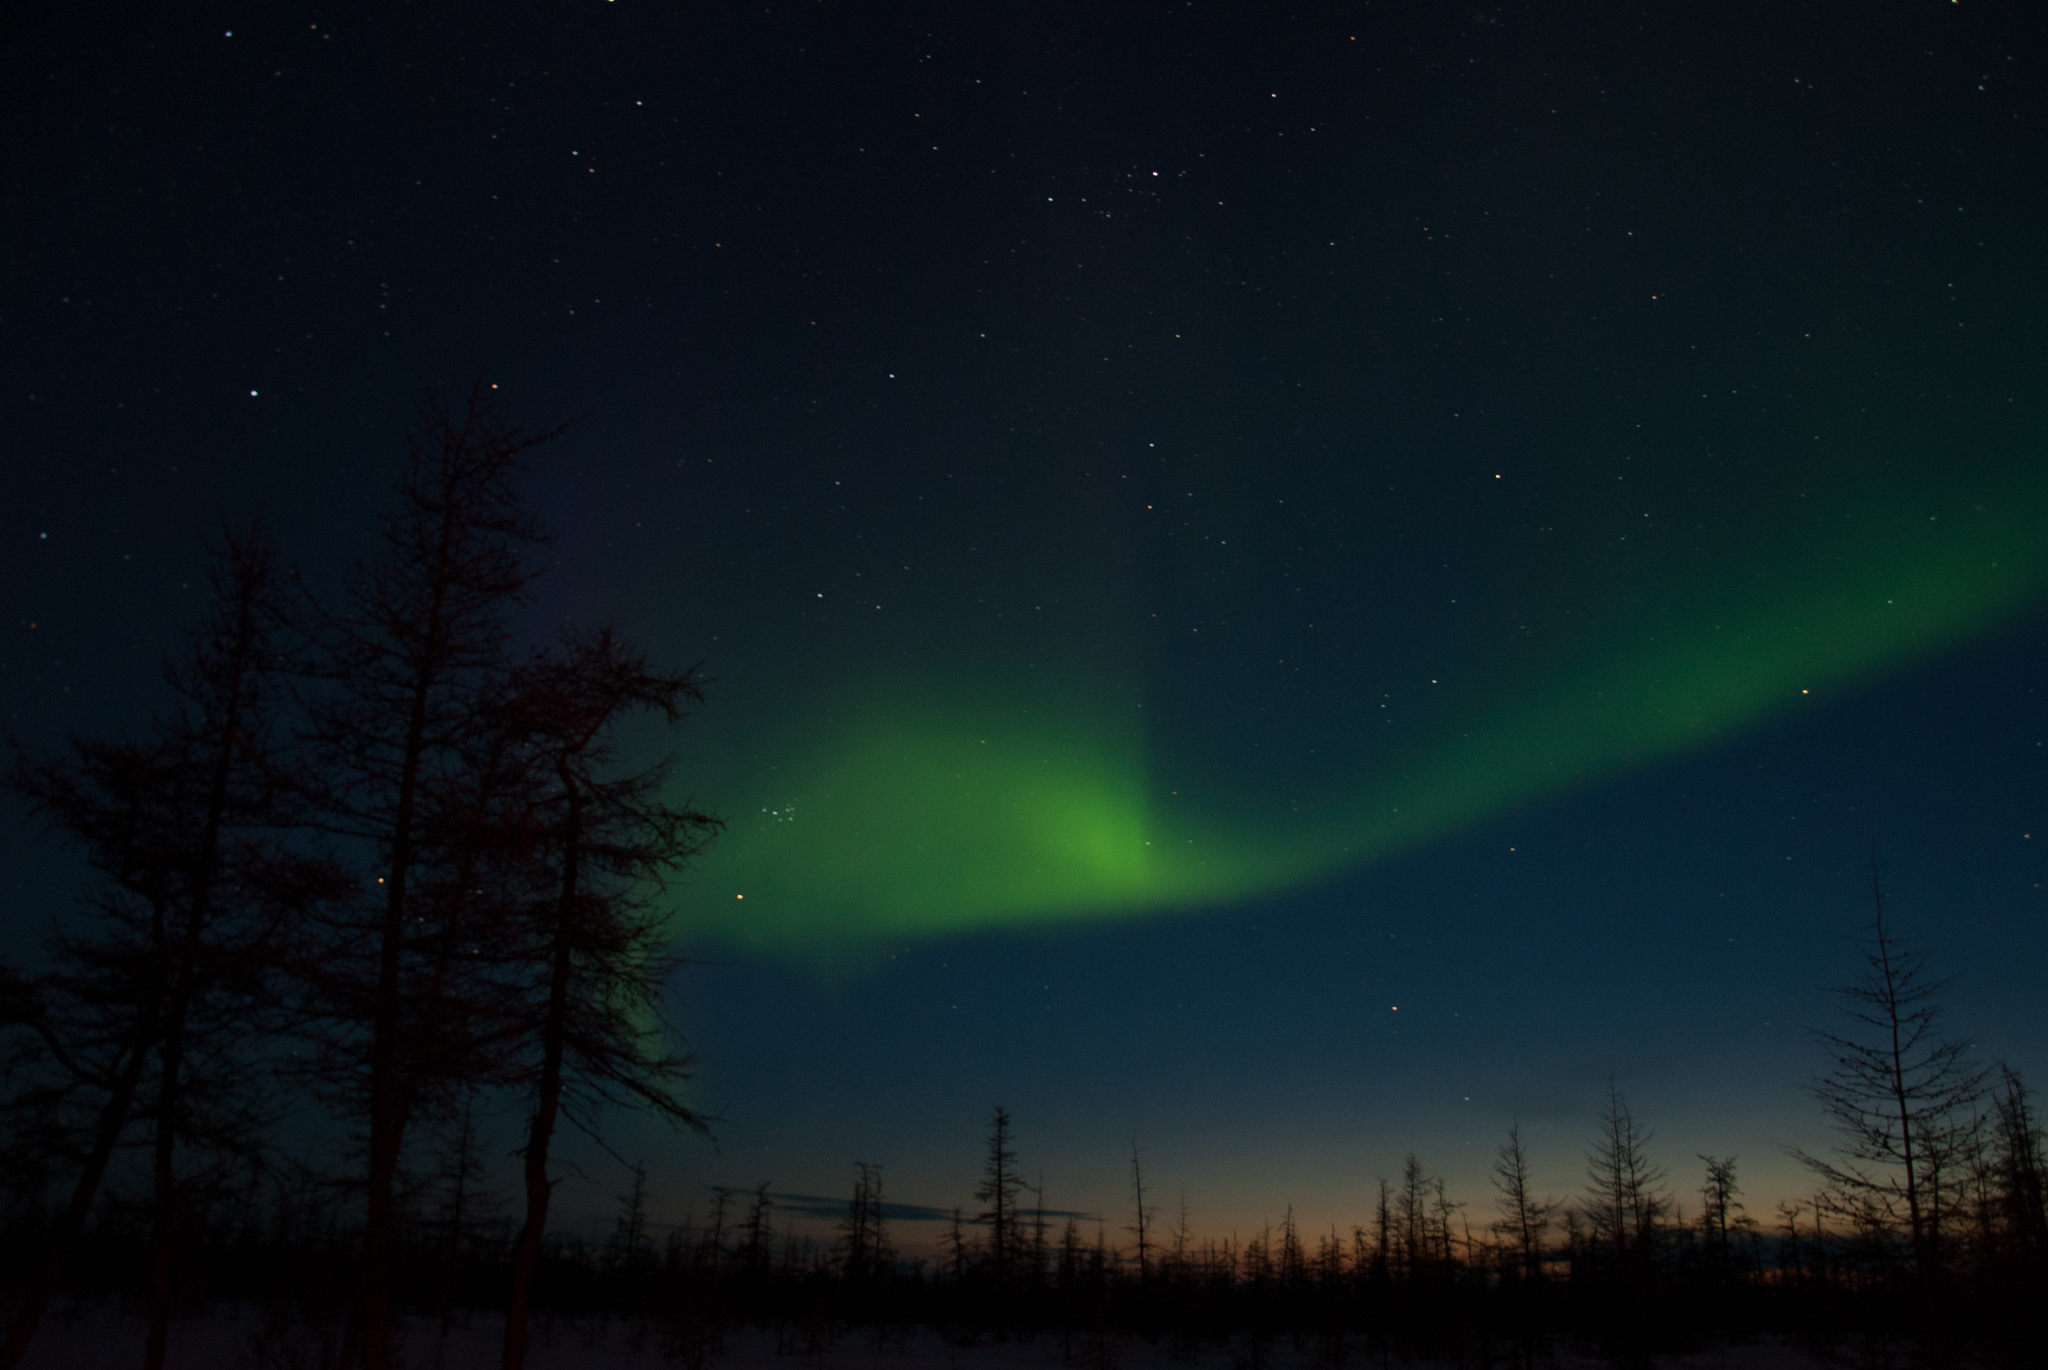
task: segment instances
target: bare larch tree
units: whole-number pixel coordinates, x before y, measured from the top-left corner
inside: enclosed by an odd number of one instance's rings
[[[522,1156],[527,1215],[516,1243],[504,1355],[506,1370],[524,1366],[531,1285],[554,1183],[548,1172],[549,1148],[561,1120],[592,1132],[592,1114],[604,1105],[627,1106],[701,1132],[707,1124],[680,1096],[689,1060],[675,1045],[662,1009],[667,983],[676,967],[668,918],[655,896],[720,827],[719,819],[663,797],[670,775],[665,763],[617,774],[620,727],[645,712],[672,726],[703,700],[702,678],[694,671],[661,672],[609,629],[569,636],[560,652],[539,655],[519,669],[507,698],[504,724],[521,742],[531,769],[533,798],[521,847],[535,854],[536,893],[524,919],[515,1014],[525,1064],[514,1084],[526,1092],[532,1108]]]
[[[326,828],[369,848],[377,898],[356,927],[339,930],[336,964],[356,973],[361,987],[330,983],[364,1033],[366,1051],[344,1053],[363,1074],[368,1115],[365,1213],[357,1292],[342,1351],[342,1365],[389,1370],[389,1267],[395,1220],[394,1191],[406,1127],[405,1044],[433,1036],[407,1030],[407,964],[431,941],[414,885],[446,838],[433,821],[451,789],[473,785],[472,762],[488,723],[487,701],[507,671],[508,615],[524,602],[535,573],[526,553],[541,537],[513,487],[526,455],[562,430],[522,430],[502,420],[490,389],[479,382],[458,409],[431,392],[422,405],[394,511],[385,516],[383,553],[357,572],[343,609],[324,623],[324,674],[332,686],[309,706],[313,788]]]
[[[1823,1179],[1834,1204],[1874,1231],[1904,1231],[1916,1275],[1925,1285],[1938,1275],[1942,1258],[1941,1175],[1960,1135],[1972,1122],[1987,1071],[1969,1061],[1967,1041],[1941,1036],[1941,997],[1950,982],[1930,975],[1924,949],[1903,942],[1886,923],[1886,895],[1873,857],[1871,865],[1871,934],[1861,945],[1864,974],[1834,992],[1850,1027],[1847,1032],[1813,1030],[1828,1056],[1828,1067],[1809,1085],[1840,1137],[1832,1156],[1816,1156],[1795,1147],[1791,1153]]]
[[[1011,1272],[1011,1259],[1019,1243],[1017,1196],[1023,1184],[1017,1169],[1017,1157],[1011,1138],[1011,1117],[1005,1109],[997,1105],[993,1111],[986,1140],[987,1151],[982,1180],[973,1197],[988,1206],[977,1217],[990,1228],[989,1256],[992,1274],[999,1285],[1006,1284]]]
[[[136,1098],[148,1058],[156,1061],[156,1086],[145,1112],[151,1124],[152,1289],[144,1364],[150,1370],[163,1364],[172,1305],[179,1213],[178,1142],[191,1136],[249,1154],[266,1105],[247,1066],[287,920],[345,888],[334,868],[280,844],[291,806],[271,734],[270,708],[286,619],[284,587],[273,549],[259,524],[210,546],[212,604],[184,653],[165,662],[177,706],[154,717],[145,742],[75,740],[65,756],[33,759],[20,752],[9,781],[52,825],[78,841],[112,886],[97,900],[101,923],[91,935],[59,935],[50,946],[58,972],[42,980],[34,1022],[52,1061],[77,1084],[97,1076],[105,1098],[82,1173],[37,1283],[19,1309],[0,1361],[12,1366],[25,1347]]]
[[[1497,1194],[1496,1206],[1499,1216],[1493,1228],[1513,1254],[1515,1266],[1522,1279],[1533,1280],[1541,1277],[1544,1238],[1556,1207],[1554,1202],[1537,1198],[1531,1188],[1528,1156],[1517,1121],[1511,1123],[1507,1140],[1499,1147],[1491,1178]]]
[[[1588,1181],[1583,1208],[1593,1236],[1619,1268],[1646,1271],[1655,1254],[1659,1227],[1670,1206],[1662,1186],[1666,1172],[1651,1163],[1647,1149],[1653,1133],[1638,1122],[1619,1088],[1610,1081],[1607,1104],[1600,1118],[1600,1134],[1592,1150],[1587,1153]]]

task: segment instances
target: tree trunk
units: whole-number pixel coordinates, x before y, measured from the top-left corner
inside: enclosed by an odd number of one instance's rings
[[[352,1341],[357,1337],[365,1370],[389,1370],[389,1296],[390,1244],[394,1217],[393,1190],[403,1133],[396,1080],[401,958],[408,878],[414,856],[412,827],[425,745],[427,706],[436,672],[431,661],[416,676],[393,824],[385,914],[380,931],[378,978],[373,1013],[368,1189],[362,1262],[359,1270],[357,1303],[340,1363],[342,1370],[352,1370]],[[428,619],[428,641],[439,643],[445,569],[437,565],[434,601]],[[443,563],[448,538],[443,530]]]
[[[236,645],[230,659],[231,683],[209,784],[208,806],[198,850],[194,884],[164,1028],[153,1162],[154,1207],[153,1224],[154,1265],[150,1317],[145,1350],[144,1370],[162,1370],[166,1353],[178,1220],[174,1158],[185,1030],[197,971],[201,939],[211,912],[211,896],[219,870],[220,835],[226,817],[228,783],[241,722],[245,678],[257,628],[246,593],[238,617]]]
[[[559,1108],[571,963],[571,934],[577,890],[582,797],[566,766],[561,771],[570,798],[564,843],[562,884],[556,920],[548,998],[543,1019],[543,1060],[537,1098],[524,1157],[524,1179],[528,1209],[515,1251],[512,1292],[507,1314],[502,1370],[524,1370],[527,1342],[527,1324],[533,1273],[540,1249],[552,1188],[547,1172],[547,1155]]]
[[[1901,1039],[1901,1010],[1898,987],[1883,919],[1884,896],[1873,868],[1872,892],[1876,910],[1876,929],[1889,1031],[1887,1071],[1900,1124],[1900,1144],[1916,1278],[1924,1291],[1934,1274],[1936,1257],[1929,1240],[1919,1183],[1923,1160],[1915,1155],[1916,1130],[1908,1095],[1904,1046]]]
[[[179,1076],[182,1067],[184,1018],[190,990],[189,967],[180,967],[180,982],[173,994],[161,1050],[161,1081],[158,1095],[153,1154],[154,1213],[152,1297],[144,1360],[145,1370],[162,1370],[166,1353],[176,1247],[177,1203],[174,1157]]]
[[[400,489],[403,507],[386,532],[392,550],[356,591],[361,614],[353,624],[335,623],[342,637],[370,651],[353,691],[364,712],[332,714],[327,742],[342,770],[369,780],[375,802],[349,825],[374,830],[386,857],[386,906],[375,930],[376,979],[371,1017],[368,1161],[363,1248],[339,1370],[390,1370],[390,1278],[395,1219],[393,1192],[407,1121],[401,1079],[402,983],[411,869],[421,859],[420,817],[429,753],[454,758],[460,749],[442,733],[456,716],[474,720],[476,678],[503,667],[497,613],[518,601],[531,575],[515,549],[538,535],[522,516],[506,481],[517,469],[517,456],[561,431],[526,434],[497,423],[489,391],[479,382],[459,419],[431,391],[422,412],[426,442],[415,448]],[[388,743],[397,754],[396,776],[385,770],[380,748]],[[404,699],[402,727],[393,704]]]

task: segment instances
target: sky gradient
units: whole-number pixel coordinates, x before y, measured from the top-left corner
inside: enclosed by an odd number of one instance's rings
[[[2019,5],[1638,7],[1158,6],[620,4],[240,7],[164,16],[85,8],[19,21],[4,50],[4,570],[14,603],[0,652],[0,720],[32,743],[146,717],[159,653],[194,616],[201,535],[261,508],[316,586],[368,551],[420,386],[489,377],[525,421],[572,420],[527,487],[557,536],[530,632],[602,618],[715,677],[709,709],[673,741],[679,787],[730,824],[676,898],[687,1022],[721,1149],[620,1126],[676,1216],[714,1182],[834,1194],[870,1159],[906,1203],[967,1204],[987,1109],[1004,1102],[1054,1207],[1114,1207],[1131,1138],[1201,1223],[1362,1220],[1366,1190],[1413,1148],[1481,1212],[1491,1148],[1520,1116],[1554,1191],[1574,1189],[1605,1081],[1629,1091],[1687,1200],[1697,1152],[1741,1154],[1756,1213],[1801,1182],[1778,1148],[1818,1137],[1806,1079],[1828,986],[1850,974],[1873,846],[1954,988],[1956,1028],[2041,1081],[2048,540],[2043,20]],[[13,827],[8,945],[24,949],[77,879]],[[599,1212],[624,1182],[595,1157],[570,1204]]]

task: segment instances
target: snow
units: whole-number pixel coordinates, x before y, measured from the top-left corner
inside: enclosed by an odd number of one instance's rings
[[[1168,1347],[1120,1337],[1098,1344],[1077,1336],[1068,1348],[1058,1336],[961,1345],[924,1331],[878,1346],[874,1333],[854,1331],[812,1348],[799,1331],[793,1345],[768,1332],[728,1331],[723,1354],[708,1359],[701,1370],[1098,1370],[1190,1370],[1190,1362],[1172,1359]],[[273,1324],[258,1309],[230,1309],[173,1324],[167,1370],[325,1370],[336,1350],[336,1329]],[[528,1363],[532,1370],[649,1370],[682,1364],[663,1348],[661,1330],[651,1323],[599,1318],[536,1318]],[[142,1353],[144,1322],[115,1304],[96,1303],[51,1310],[22,1364],[23,1370],[132,1370]],[[395,1364],[410,1370],[489,1370],[499,1364],[503,1324],[492,1316],[459,1317],[445,1328],[437,1318],[406,1318],[397,1329]],[[1822,1362],[1796,1348],[1767,1343],[1656,1359],[1655,1370],[1819,1370]],[[1285,1336],[1276,1339],[1260,1362],[1266,1370],[1331,1370],[1331,1361],[1294,1348]],[[1244,1363],[1229,1347],[1204,1347],[1193,1370],[1239,1370]],[[1604,1364],[1598,1357],[1562,1351],[1542,1361],[1547,1370],[1591,1370]],[[1375,1370],[1379,1357],[1354,1338],[1349,1359],[1360,1370]],[[1395,1359],[1409,1370],[1427,1370],[1426,1363]]]

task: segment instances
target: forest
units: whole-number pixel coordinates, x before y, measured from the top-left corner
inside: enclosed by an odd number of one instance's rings
[[[1576,1194],[1538,1194],[1519,1127],[1500,1143],[1488,1195],[1457,1196],[1414,1155],[1350,1226],[1308,1231],[1288,1210],[1254,1234],[1204,1234],[1150,1188],[1134,1146],[1123,1213],[1052,1214],[1025,1181],[1008,1111],[992,1111],[980,1184],[927,1251],[903,1252],[881,1164],[854,1160],[843,1215],[829,1231],[777,1204],[773,1186],[713,1193],[681,1227],[653,1223],[644,1167],[633,1171],[608,1240],[585,1241],[549,1219],[562,1139],[631,1109],[700,1135],[713,1126],[689,1101],[691,1058],[665,1002],[679,959],[664,893],[722,824],[674,795],[667,766],[639,761],[648,732],[678,727],[707,700],[702,670],[664,665],[603,623],[534,646],[519,631],[549,535],[520,500],[529,456],[561,431],[512,426],[481,383],[458,400],[428,394],[374,554],[332,594],[307,585],[259,523],[225,528],[210,543],[210,607],[166,663],[161,701],[146,727],[37,750],[11,738],[6,782],[20,809],[90,872],[75,906],[13,913],[46,929],[39,959],[0,966],[0,1284],[6,1299],[0,1370],[31,1357],[37,1330],[63,1301],[111,1299],[139,1314],[144,1367],[165,1365],[174,1323],[225,1305],[259,1309],[270,1326],[315,1329],[323,1366],[384,1368],[400,1361],[393,1328],[403,1318],[503,1317],[502,1365],[525,1366],[537,1319],[588,1316],[632,1321],[681,1364],[707,1365],[750,1328],[791,1356],[937,1333],[959,1346],[1023,1338],[1102,1367],[1139,1342],[1182,1360],[1260,1367],[1276,1355],[1333,1367],[1369,1357],[1535,1365],[1566,1349],[1642,1364],[1655,1354],[1780,1338],[1824,1355],[1872,1351],[2019,1362],[2037,1353],[2048,1279],[2043,1133],[2027,1083],[1943,1030],[1944,983],[1924,948],[1890,927],[1875,865],[1861,974],[1840,989],[1812,1093],[1836,1143],[1800,1158],[1814,1182],[1808,1198],[1751,1214],[1735,1155],[1666,1161],[1620,1089],[1610,1086]],[[510,1105],[518,1135],[486,1137],[490,1105]],[[510,1198],[491,1182],[508,1141],[519,1172]]]

